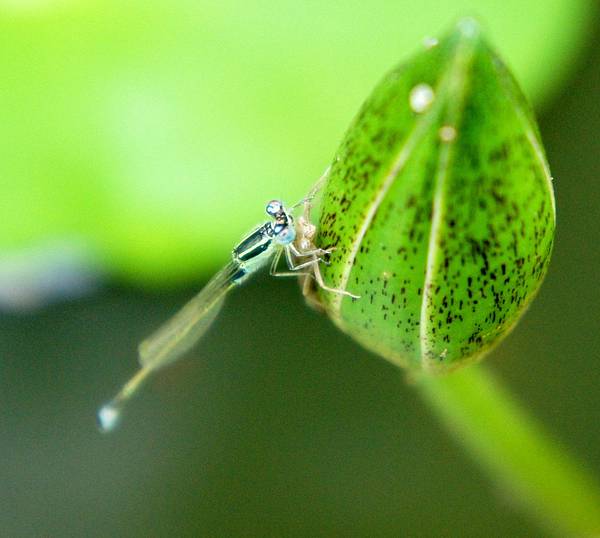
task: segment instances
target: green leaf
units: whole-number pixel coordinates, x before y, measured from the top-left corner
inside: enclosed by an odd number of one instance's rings
[[[198,278],[220,265],[243,233],[262,217],[264,203],[275,196],[294,202],[323,169],[353,113],[381,73],[420,42],[465,13],[474,12],[480,16],[530,94],[539,102],[555,90],[571,69],[585,39],[594,4],[588,0],[452,0],[344,2],[190,2],[186,0],[70,2],[49,0],[42,2],[3,2],[0,12],[2,42],[0,100],[0,204],[2,211],[0,251],[14,250],[53,239],[78,237],[99,254],[107,269],[138,281],[157,282]]]
[[[322,248],[336,247],[329,266],[322,267],[326,283],[362,296],[358,300],[322,291],[318,292],[322,305],[338,325],[366,347],[403,366],[431,371],[447,371],[483,355],[513,327],[539,286],[549,262],[555,227],[555,208],[550,174],[532,112],[509,72],[485,42],[476,23],[468,18],[436,46],[422,49],[413,59],[390,72],[372,92],[348,131],[333,162],[321,212],[318,242]]]

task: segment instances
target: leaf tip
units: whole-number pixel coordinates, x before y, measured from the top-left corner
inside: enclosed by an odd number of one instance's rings
[[[471,17],[466,17],[461,19],[460,19],[456,25],[456,31],[463,39],[472,40],[477,40],[481,38],[481,25],[475,18]]]

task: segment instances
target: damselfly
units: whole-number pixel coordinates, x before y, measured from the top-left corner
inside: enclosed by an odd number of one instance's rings
[[[319,263],[327,263],[326,256],[332,250],[317,248],[313,241],[316,229],[310,221],[310,210],[313,198],[320,189],[328,174],[328,169],[307,196],[288,210],[280,200],[271,200],[266,207],[266,212],[272,219],[259,226],[249,234],[233,249],[229,263],[219,271],[197,295],[155,332],[140,343],[138,350],[141,368],[122,388],[115,397],[98,411],[98,421],[101,431],[110,431],[118,424],[125,404],[136,392],[149,375],[171,364],[185,354],[204,335],[215,319],[221,308],[228,292],[245,281],[248,277],[271,262],[270,273],[274,276],[303,276],[314,279],[323,290],[355,298],[359,297],[345,290],[328,287],[324,282],[319,267]],[[291,211],[301,205],[305,206],[303,214],[295,221]],[[278,272],[277,267],[283,254],[289,271]]]

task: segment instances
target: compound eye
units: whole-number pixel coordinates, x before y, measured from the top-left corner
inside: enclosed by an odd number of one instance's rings
[[[267,214],[271,216],[275,216],[283,211],[283,206],[281,202],[277,200],[272,200],[267,204],[266,209]]]

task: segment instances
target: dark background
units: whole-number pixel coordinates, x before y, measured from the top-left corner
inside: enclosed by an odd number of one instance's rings
[[[198,360],[187,360],[164,372],[132,405],[121,429],[106,437],[95,429],[94,411],[133,371],[137,341],[156,327],[203,284],[171,293],[142,293],[139,289],[113,285],[91,297],[47,307],[33,314],[0,315],[0,536],[387,536],[536,537],[544,534],[516,508],[513,500],[490,481],[441,425],[395,367],[359,348],[328,321],[304,306],[295,282],[258,278],[234,293],[198,352]],[[553,435],[600,476],[600,332],[599,251],[600,193],[600,29],[597,23],[579,65],[558,95],[539,112],[540,125],[555,180],[559,233],[550,270],[539,296],[515,331],[486,362]]]

